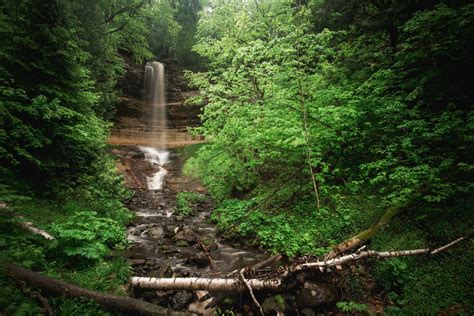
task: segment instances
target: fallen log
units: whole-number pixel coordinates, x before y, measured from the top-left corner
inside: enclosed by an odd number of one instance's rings
[[[336,257],[341,254],[357,248],[361,246],[372,238],[376,234],[382,229],[390,223],[393,218],[399,211],[401,207],[389,207],[382,216],[377,223],[374,224],[367,229],[342,242],[338,244],[333,246],[333,251],[329,253],[326,257],[327,259],[331,259]]]
[[[56,238],[47,232],[44,230],[37,228],[32,222],[28,221],[24,221],[24,217],[21,215],[17,213],[10,210],[9,211],[8,205],[4,202],[0,202],[0,209],[6,209],[6,210],[11,212],[14,218],[18,219],[19,220],[17,223],[18,225],[34,234],[42,237],[48,240],[53,240]]]
[[[357,260],[368,257],[386,258],[427,254],[434,255],[439,253],[466,239],[466,237],[461,237],[453,241],[435,249],[428,248],[408,250],[392,251],[381,251],[365,250],[342,256],[336,258],[304,263],[286,267],[280,276],[280,278],[268,280],[258,279],[246,279],[241,280],[234,278],[168,278],[134,277],[131,278],[131,284],[138,287],[162,290],[206,290],[220,292],[241,292],[247,290],[251,291],[249,287],[253,290],[279,291],[283,289],[283,279],[292,273],[311,268],[318,268],[323,270],[334,266],[338,266],[344,263]],[[267,263],[280,258],[275,256],[263,263]],[[242,279],[243,270],[239,270],[239,276]]]
[[[312,262],[296,265],[291,271],[296,271],[301,270],[307,268],[312,268],[316,267],[321,268],[327,268],[340,265],[346,262],[351,261],[358,260],[367,257],[387,258],[405,256],[420,255],[425,254],[434,255],[439,253],[460,242],[467,238],[461,237],[447,244],[437,248],[433,249],[429,248],[415,249],[411,250],[389,251],[375,251],[369,250],[357,252],[332,259],[329,259],[321,261]]]
[[[7,267],[9,275],[17,281],[23,281],[30,286],[41,289],[42,295],[49,295],[59,297],[65,296],[72,298],[78,298],[82,297],[90,299],[101,305],[106,309],[127,314],[150,315],[168,315],[167,309],[136,299],[107,294],[85,289],[75,285],[44,276],[38,273],[20,267],[14,264],[9,264]]]
[[[246,288],[242,282],[237,279],[231,278],[198,278],[194,277],[188,278],[182,278],[178,277],[174,278],[163,278],[141,277],[131,277],[131,284],[136,287],[163,290],[203,290],[229,292],[241,292],[246,290]],[[280,290],[281,280],[271,280],[249,279],[246,282],[255,290],[259,290],[276,291]]]
[[[53,240],[56,238],[47,232],[43,230],[36,227],[32,222],[25,221],[21,221],[17,223],[19,224],[18,225],[34,234],[42,237],[48,240]],[[19,219],[23,219],[23,217],[18,215],[19,216],[14,216],[17,217]]]

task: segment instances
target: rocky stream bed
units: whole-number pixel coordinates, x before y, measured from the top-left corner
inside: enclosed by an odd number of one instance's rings
[[[147,190],[145,179],[157,171],[157,167],[144,160],[144,156],[138,147],[119,147],[113,151],[121,160],[121,170],[124,174],[128,185],[134,192],[133,196],[128,202],[129,209],[137,216],[128,228],[128,239],[131,243],[126,255],[133,269],[133,275],[152,277],[192,276],[197,277],[213,277],[254,264],[267,258],[271,255],[260,251],[247,244],[250,242],[231,238],[224,238],[219,234],[215,224],[209,218],[213,205],[207,197],[193,204],[193,214],[189,216],[176,215],[176,194],[181,191],[196,192],[205,195],[205,189],[197,181],[182,175],[183,160],[179,149],[171,150],[169,162],[164,166],[168,170],[162,190]],[[206,303],[197,303],[197,298],[205,294],[182,291],[148,291],[136,289],[135,295],[153,303],[169,307],[175,310],[185,310],[199,314],[214,314],[214,309],[202,310]]]

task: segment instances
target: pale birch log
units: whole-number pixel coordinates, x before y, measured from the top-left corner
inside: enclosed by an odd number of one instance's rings
[[[231,278],[168,278],[132,277],[131,284],[136,287],[164,290],[204,290],[226,292],[241,292],[247,290],[249,286],[254,290],[258,290],[277,291],[281,289],[282,281],[278,279],[269,280],[251,279],[246,280],[245,284],[237,279]],[[461,237],[443,246],[433,249],[427,248],[410,250],[392,251],[373,251],[371,250],[361,251],[331,259],[306,263],[287,268],[285,272],[280,276],[283,278],[289,275],[289,272],[296,272],[300,270],[311,268],[327,268],[340,265],[346,262],[357,260],[367,257],[385,258],[426,254],[434,255],[443,251],[465,239],[465,237]]]
[[[425,249],[420,249],[401,251],[388,251],[384,252],[372,251],[371,250],[342,256],[337,258],[320,261],[306,263],[295,266],[293,270],[296,271],[306,268],[319,267],[326,268],[336,266],[349,261],[359,260],[365,257],[374,257],[385,258],[403,256],[416,255],[429,253],[431,249],[427,248]]]
[[[32,222],[28,221],[24,221],[23,222],[24,218],[23,216],[18,214],[14,214],[14,217],[20,220],[18,223],[18,225],[36,235],[38,235],[48,240],[53,240],[56,238],[44,230],[37,228]]]
[[[395,251],[385,251],[383,252],[370,250],[357,252],[332,259],[301,264],[294,267],[292,271],[297,271],[306,268],[316,267],[325,268],[339,265],[346,262],[351,261],[357,260],[361,259],[365,257],[372,257],[385,258],[405,256],[428,254],[432,255],[437,254],[445,250],[461,241],[465,239],[465,237],[461,237],[447,244],[435,249],[426,248],[420,249],[409,250]]]
[[[18,225],[36,235],[38,235],[48,240],[54,240],[55,238],[47,232],[34,226],[35,225],[31,222],[23,221],[24,217],[21,215],[14,212],[12,212],[14,217],[20,220],[20,222],[18,222]],[[7,209],[8,211],[8,206],[6,202],[0,201],[0,209]]]
[[[48,240],[53,240],[56,238],[47,232],[34,226],[35,225],[31,222],[18,222],[19,225],[25,229],[36,235],[38,235]]]
[[[204,290],[230,292],[241,292],[247,290],[245,286],[238,279],[224,278],[217,278],[213,279],[209,278],[198,278],[194,277],[188,278],[161,278],[139,277],[131,277],[131,284],[136,287],[164,290]],[[255,290],[260,290],[279,291],[281,284],[281,280],[270,280],[248,279],[248,284]]]

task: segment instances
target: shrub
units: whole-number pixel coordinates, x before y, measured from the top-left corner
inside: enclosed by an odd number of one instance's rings
[[[51,224],[51,232],[58,240],[54,243],[53,248],[67,257],[81,258],[88,260],[96,260],[106,255],[112,247],[125,240],[125,233],[122,226],[116,221],[112,219],[98,217],[96,212],[88,211],[84,211],[76,213],[65,222],[60,224]]]
[[[189,215],[193,213],[193,207],[192,209],[193,204],[203,201],[204,201],[205,197],[203,194],[201,194],[193,192],[189,192],[183,191],[184,192],[179,192],[176,197],[176,213],[180,215]]]

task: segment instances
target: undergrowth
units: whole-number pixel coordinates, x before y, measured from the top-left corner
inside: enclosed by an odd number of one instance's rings
[[[48,276],[66,281],[76,285],[98,291],[121,295],[125,295],[125,290],[122,285],[126,283],[130,276],[130,268],[123,258],[123,251],[126,245],[125,232],[125,223],[131,219],[131,214],[122,205],[118,198],[97,199],[89,204],[86,199],[76,200],[72,199],[62,202],[50,199],[38,198],[33,195],[17,196],[3,189],[1,201],[8,201],[8,207],[0,210],[0,301],[1,311],[7,315],[35,315],[43,313],[37,303],[15,286],[15,282],[6,275],[5,264],[11,262]],[[107,311],[95,303],[86,299],[49,298],[49,301],[56,315],[110,315]],[[17,224],[18,221],[30,221],[37,227],[46,231],[56,238],[50,241],[27,231]],[[24,218],[18,218],[15,214],[19,214]]]
[[[193,207],[196,203],[201,202],[205,200],[205,196],[203,194],[192,192],[182,191],[184,192],[179,192],[176,197],[176,214],[186,216],[190,215],[194,212]]]
[[[466,315],[472,312],[474,297],[471,290],[472,271],[474,270],[474,252],[471,241],[466,241],[461,245],[435,256],[419,256],[385,259],[372,259],[368,261],[369,273],[365,276],[351,277],[346,288],[346,297],[355,301],[340,305],[341,310],[353,310],[371,302],[359,301],[370,298],[363,277],[368,277],[376,282],[373,295],[380,295],[386,304],[385,312],[389,314],[406,315],[432,315],[446,309],[455,310],[455,314]],[[366,228],[378,218],[383,211],[377,204],[369,199],[351,198],[346,197],[335,203],[333,208],[322,207],[319,211],[311,210],[310,202],[299,201],[291,210],[281,210],[277,212],[265,212],[259,209],[258,199],[229,199],[222,201],[210,217],[222,231],[240,235],[267,249],[290,256],[313,254],[321,256],[330,250],[330,245],[337,243]],[[370,249],[382,251],[438,247],[449,241],[461,236],[469,236],[474,223],[470,210],[465,208],[471,202],[460,199],[456,205],[451,204],[449,208],[430,208],[429,204],[407,210],[394,219],[390,225],[378,233],[368,245]],[[356,220],[363,213],[365,221]]]

